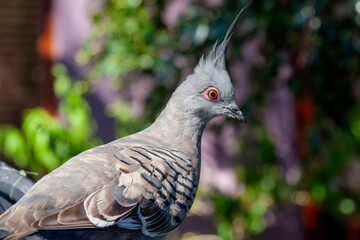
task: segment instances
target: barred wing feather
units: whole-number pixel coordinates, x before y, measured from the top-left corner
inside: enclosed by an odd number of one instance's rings
[[[164,147],[136,145],[137,146],[123,146],[114,153],[119,171],[119,176],[108,184],[91,194],[84,200],[53,214],[42,218],[31,224],[33,228],[40,229],[52,229],[99,228],[114,226],[131,230],[141,230],[145,235],[153,237],[164,235],[178,226],[185,217],[194,200],[198,182],[195,178],[195,170],[190,159],[180,151]]]
[[[194,200],[197,187],[197,182],[195,178],[195,170],[190,159],[182,152],[169,148],[153,146],[129,146],[121,150],[115,155],[123,165],[121,169],[124,173],[119,178],[113,188],[119,202],[137,201],[139,203],[137,211],[128,217],[136,224],[133,225],[126,219],[117,223],[119,227],[129,228],[133,229],[137,227],[141,228],[144,234],[150,236],[157,236],[165,234],[175,228],[184,219]],[[131,178],[126,175],[132,174]],[[136,169],[136,171],[131,172],[132,169]]]

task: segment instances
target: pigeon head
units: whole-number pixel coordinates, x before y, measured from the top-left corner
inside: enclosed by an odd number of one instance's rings
[[[218,40],[214,45],[208,56],[201,58],[193,73],[184,81],[174,93],[172,97],[182,102],[184,111],[196,116],[206,122],[215,117],[220,116],[226,116],[237,119],[246,123],[246,119],[235,103],[235,98],[233,86],[226,68],[226,52],[232,33],[232,31],[237,20],[242,11],[241,10],[231,25],[224,38],[219,44]]]

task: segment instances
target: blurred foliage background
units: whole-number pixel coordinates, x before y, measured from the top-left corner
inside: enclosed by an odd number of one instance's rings
[[[212,234],[202,239],[268,239],[273,239],[281,231],[287,231],[300,239],[359,239],[360,219],[360,157],[359,153],[360,133],[360,31],[360,0],[339,1],[319,0],[309,1],[266,0],[254,2],[242,15],[234,33],[229,52],[229,72],[233,80],[239,104],[250,121],[245,127],[231,120],[221,120],[211,123],[207,130],[219,141],[224,138],[231,140],[230,151],[226,145],[213,145],[216,161],[236,175],[235,192],[231,193],[222,191],[221,187],[201,185],[197,199],[189,218],[195,217],[211,218],[211,230],[181,230],[171,238],[199,239],[202,234]],[[99,79],[105,79],[114,91],[119,92],[120,98],[105,107],[104,113],[115,121],[114,131],[119,138],[140,130],[152,123],[178,84],[191,72],[201,55],[207,52],[216,40],[223,36],[234,17],[248,1],[212,0],[197,1],[125,0],[111,0],[101,2],[101,6],[92,16],[93,27],[89,38],[75,56],[77,64],[91,68],[85,79],[73,79],[64,65],[56,64],[51,71],[55,78],[54,91],[58,99],[57,111],[55,115],[40,107],[24,111],[22,126],[0,125],[0,151],[4,157],[14,162],[17,167],[38,173],[37,178],[54,169],[76,154],[102,142],[96,135],[97,125],[86,97],[94,92]],[[137,92],[140,88],[146,88],[140,99]],[[282,212],[295,218],[279,218]]]

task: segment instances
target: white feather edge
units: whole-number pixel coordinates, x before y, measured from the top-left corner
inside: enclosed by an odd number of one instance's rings
[[[115,220],[120,218],[125,214],[128,212],[125,212],[122,214],[114,216],[109,216],[105,214],[99,213],[108,221],[105,221],[101,219],[93,217],[90,213],[87,206],[89,206],[89,201],[91,201],[92,197],[96,192],[95,192],[90,195],[87,198],[84,202],[84,208],[86,212],[86,214],[88,218],[95,226],[100,227],[106,227],[114,225],[116,223]],[[126,222],[127,217],[126,219],[121,220],[120,222]],[[140,227],[139,227],[135,229],[140,229]],[[126,229],[130,229],[132,228],[128,228]]]
[[[111,221],[105,221],[98,218],[93,217],[90,213],[87,206],[89,206],[88,202],[92,199],[92,197],[96,192],[95,192],[88,196],[84,202],[84,208],[86,212],[86,214],[88,218],[91,222],[93,224],[98,227],[107,227],[112,225],[116,222],[109,220]]]

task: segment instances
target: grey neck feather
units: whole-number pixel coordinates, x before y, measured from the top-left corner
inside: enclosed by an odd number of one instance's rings
[[[173,95],[164,109],[154,123],[148,128],[143,131],[147,134],[159,139],[161,141],[165,141],[166,144],[185,152],[191,157],[194,164],[200,166],[201,142],[201,137],[207,121],[202,119],[201,118],[186,110],[181,101],[177,101],[176,96]]]

